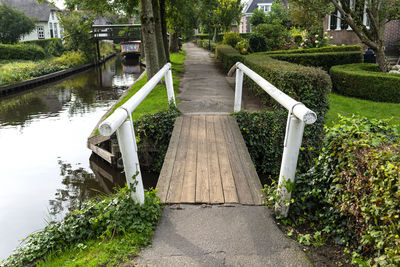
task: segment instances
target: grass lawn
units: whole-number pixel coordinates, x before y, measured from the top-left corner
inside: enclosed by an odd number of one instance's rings
[[[168,110],[169,106],[167,94],[166,87],[165,85],[157,85],[150,93],[145,99],[136,109],[132,114],[132,119],[137,119],[146,114],[153,114],[164,110]],[[179,84],[179,77],[184,73],[183,63],[185,58],[185,54],[180,54],[176,53],[170,55],[171,65],[172,63],[173,81],[175,96],[178,92]],[[135,83],[130,90],[119,103],[116,104],[113,111],[117,108],[123,104],[144,86],[147,82],[147,75],[140,80]]]
[[[389,123],[392,125],[400,126],[400,103],[391,103],[377,102],[338,95],[336,94],[330,94],[330,109],[327,114],[327,125],[331,126],[338,121],[338,114],[346,116],[350,116],[353,114],[364,116],[370,119],[392,119]]]

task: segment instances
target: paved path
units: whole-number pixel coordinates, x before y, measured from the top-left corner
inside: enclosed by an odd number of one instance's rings
[[[180,205],[165,206],[162,219],[156,230],[152,245],[152,247],[145,249],[137,260],[138,266],[262,266],[297,266],[311,266],[310,262],[295,242],[285,237],[276,225],[268,209],[262,206],[251,206],[236,204],[208,205],[198,205],[178,204]],[[196,113],[230,113],[233,109],[233,103],[234,93],[229,82],[219,70],[208,52],[189,43],[184,45],[187,55],[185,63],[185,73],[181,83],[181,93],[177,96],[184,101],[177,105],[185,114]],[[259,103],[250,99],[246,104],[256,109]]]

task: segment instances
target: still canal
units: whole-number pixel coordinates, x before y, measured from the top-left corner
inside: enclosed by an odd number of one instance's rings
[[[6,99],[0,99],[0,238],[0,261],[8,256],[24,237],[44,227],[49,221],[61,219],[69,210],[80,206],[82,201],[99,194],[110,194],[114,187],[123,185],[125,180],[124,175],[119,171],[111,168],[101,160],[92,155],[86,144],[87,138],[100,118],[109,108],[134,82],[140,74],[141,69],[139,65],[125,62],[123,65],[120,57],[115,57],[100,67],[70,77],[64,80]]]

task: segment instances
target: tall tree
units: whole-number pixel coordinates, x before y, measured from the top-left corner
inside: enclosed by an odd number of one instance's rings
[[[22,36],[31,32],[35,27],[35,22],[23,13],[3,3],[4,4],[0,4],[0,43],[17,43]]]
[[[374,50],[381,71],[386,72],[389,70],[389,65],[384,50],[384,36],[386,23],[394,19],[400,18],[400,0],[326,0],[290,0],[306,10],[310,10],[313,12],[323,12],[324,15],[329,14],[335,7],[340,14],[342,19],[348,24],[363,43]],[[365,11],[370,24],[368,27],[363,23],[363,14]]]

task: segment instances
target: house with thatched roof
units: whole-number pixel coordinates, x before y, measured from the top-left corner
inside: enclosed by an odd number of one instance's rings
[[[45,2],[39,4],[36,0],[0,0],[0,3],[3,3],[18,10],[36,21],[36,28],[30,33],[22,37],[20,41],[35,40],[41,39],[56,38],[61,38],[62,29],[60,26],[57,15],[61,10],[49,3]]]

